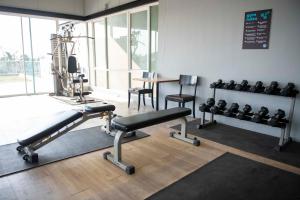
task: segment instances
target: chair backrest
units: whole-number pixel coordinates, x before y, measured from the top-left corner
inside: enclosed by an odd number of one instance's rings
[[[67,68],[68,73],[74,74],[72,73],[77,73],[77,62],[76,57],[72,56],[69,56],[68,61],[68,70]]]
[[[195,75],[180,75],[179,81],[180,87],[180,92],[178,93],[182,94],[182,90],[183,86],[194,86],[194,96],[196,96],[197,87],[199,79],[199,77]]]
[[[155,77],[155,72],[143,72],[142,78],[149,79],[154,79]],[[154,81],[152,84],[151,82],[151,87],[149,88],[153,89],[154,85]],[[145,88],[146,84],[146,82],[143,82],[143,88]]]

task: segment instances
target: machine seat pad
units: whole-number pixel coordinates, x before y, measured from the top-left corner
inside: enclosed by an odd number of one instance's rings
[[[75,121],[83,116],[83,113],[75,110],[67,110],[69,111],[64,111],[57,113],[53,115],[44,123],[32,128],[24,134],[24,137],[18,139],[18,143],[22,146],[26,146],[46,137],[50,136],[67,125]]]
[[[73,79],[73,83],[80,83],[80,79]],[[83,82],[86,83],[88,82],[88,79],[83,79]]]
[[[175,107],[177,108],[173,108],[165,110],[157,111],[134,115],[133,116],[116,118],[112,121],[112,125],[115,129],[120,130],[126,132],[132,131],[146,127],[154,125],[173,120],[179,118],[187,116],[191,114],[191,109],[187,108]]]
[[[96,113],[100,112],[113,111],[115,110],[115,106],[111,104],[108,104],[104,102],[99,102],[97,103],[86,104],[85,107],[85,112],[90,113]]]

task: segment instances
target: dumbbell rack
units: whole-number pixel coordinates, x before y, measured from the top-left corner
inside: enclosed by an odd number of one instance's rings
[[[286,126],[278,127],[276,127],[281,129],[281,134],[280,136],[278,145],[274,148],[279,151],[280,151],[284,149],[291,141],[290,132],[291,132],[292,122],[294,111],[296,99],[296,95],[298,94],[291,96],[284,96],[277,94],[269,94],[258,92],[241,91],[232,89],[218,88],[214,87],[213,89],[213,93],[212,98],[214,98],[215,100],[217,88],[218,89],[223,90],[229,90],[238,92],[242,92],[258,94],[270,95],[291,98],[290,110],[289,112],[288,121]],[[209,122],[206,122],[205,119],[205,112],[203,112],[202,123],[197,127],[200,129],[217,123],[215,119],[214,121],[214,114],[210,112],[209,113],[211,114]],[[261,123],[262,124],[268,125],[269,124]],[[227,117],[228,116],[222,115],[223,116]]]

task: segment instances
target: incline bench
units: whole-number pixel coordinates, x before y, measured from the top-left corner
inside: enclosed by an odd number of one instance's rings
[[[50,117],[45,124],[40,124],[36,127],[30,130],[25,134],[23,138],[19,138],[18,142],[20,146],[17,147],[17,151],[24,154],[23,157],[24,160],[32,163],[38,162],[38,154],[34,151],[40,148],[61,136],[78,126],[84,122],[90,119],[99,117],[101,118],[106,117],[106,126],[104,126],[104,131],[110,135],[114,135],[114,131],[111,127],[111,121],[114,116],[113,111],[115,110],[115,106],[111,104],[101,102],[99,103],[87,104],[83,110],[70,110],[57,113]],[[133,135],[136,134],[132,132],[129,134]]]
[[[122,160],[121,153],[121,149],[122,139],[128,132],[139,129],[158,124],[177,119],[179,119],[181,124],[181,132],[179,133],[172,132],[170,135],[173,137],[195,145],[196,146],[200,146],[200,141],[196,138],[192,139],[188,138],[186,133],[187,127],[187,123],[186,116],[191,115],[191,109],[177,107],[179,108],[173,108],[165,110],[134,115],[129,117],[115,118],[112,122],[112,126],[118,131],[115,136],[114,143],[114,155],[109,152],[104,152],[103,157],[122,169],[128,174],[134,174],[135,170],[134,166],[126,164]]]

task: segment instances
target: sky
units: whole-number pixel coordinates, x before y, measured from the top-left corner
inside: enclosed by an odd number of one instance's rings
[[[2,55],[3,51],[8,51],[12,53],[17,52],[20,56],[22,53],[22,46],[21,17],[18,16],[0,15],[0,26],[5,28],[0,30],[0,52]],[[32,41],[34,57],[45,57],[51,50],[51,46],[50,37],[51,33],[56,33],[56,23],[54,20],[31,18]],[[27,17],[22,17],[23,27],[23,31],[25,54],[30,54],[30,43],[29,22],[28,24],[29,18]]]

